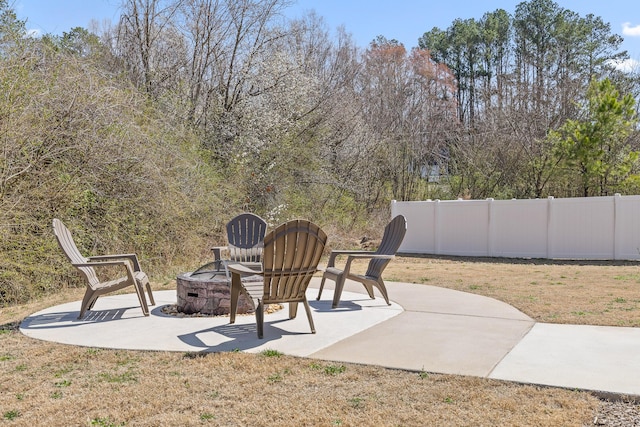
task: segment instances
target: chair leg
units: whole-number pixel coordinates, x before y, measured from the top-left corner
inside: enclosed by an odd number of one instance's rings
[[[141,308],[143,315],[148,316],[149,316],[149,311],[146,299],[144,292],[144,288],[141,282],[135,281],[134,285],[136,292]]]
[[[86,310],[92,310],[99,296],[98,294],[93,294],[91,300],[87,306],[86,305]]]
[[[389,299],[385,284],[381,278],[380,277],[377,281],[377,286],[380,292],[385,300],[387,304],[387,305],[391,305]]]
[[[307,300],[306,301],[306,297],[303,301],[311,329],[311,331],[314,335],[316,332],[314,324],[312,317],[311,310]]]
[[[363,282],[362,282],[368,294],[371,299],[375,299],[375,297],[372,284],[371,283]]]
[[[335,278],[335,287],[333,300],[332,304],[332,308],[337,308],[338,305],[340,300],[341,294],[343,290],[345,282],[345,274],[341,274]]]
[[[94,290],[87,286],[87,288],[82,301],[79,315],[77,319],[82,319],[84,316],[86,311],[91,309],[95,303],[97,297]]]
[[[231,324],[235,323],[235,319],[236,315],[239,296],[241,284],[240,279],[240,275],[235,273],[232,275],[230,295],[230,322]]]
[[[320,300],[320,299],[323,289],[325,283],[326,277],[327,276],[323,275],[319,289],[318,295],[316,299],[316,300]]]
[[[290,302],[289,305],[289,319],[293,319],[295,318],[297,314],[298,302]]]
[[[151,287],[149,282],[147,282],[146,285],[147,292],[149,299],[149,305],[153,306],[155,305],[155,301],[152,292]]]
[[[139,283],[142,295],[144,296],[145,288],[148,295],[149,301],[148,305],[152,305],[151,306],[155,305],[155,301],[152,292],[150,282],[147,275],[145,273],[139,272],[143,274],[138,274],[138,283]]]
[[[259,299],[258,302],[255,313],[256,317],[257,329],[257,334],[259,339],[263,338],[264,313],[264,308],[263,303],[261,299]]]

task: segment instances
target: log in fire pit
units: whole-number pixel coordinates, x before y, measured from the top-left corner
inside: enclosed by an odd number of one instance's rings
[[[231,278],[227,274],[224,268],[224,264],[219,261],[207,264],[192,272],[184,273],[177,276],[177,303],[176,307],[178,312],[187,314],[218,315],[225,315],[230,313],[230,292]],[[237,314],[253,313],[254,309],[252,302],[241,292],[238,302]],[[263,281],[261,276],[254,275],[241,278],[243,282],[258,281]]]

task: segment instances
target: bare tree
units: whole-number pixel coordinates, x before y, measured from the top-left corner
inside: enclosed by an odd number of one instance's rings
[[[428,51],[415,50],[408,56],[404,46],[394,41],[379,37],[370,46],[365,56],[365,69],[362,75],[362,98],[364,115],[374,132],[375,138],[371,146],[372,173],[377,177],[371,181],[381,188],[380,181],[389,180],[392,190],[392,197],[402,200],[425,197],[425,183],[443,163],[442,158],[449,128],[457,123],[455,98],[456,88],[453,75],[446,66],[437,65],[431,58]]]
[[[148,94],[158,96],[162,86],[167,85],[167,80],[172,80],[184,63],[184,57],[179,53],[184,52],[184,45],[181,34],[177,29],[178,9],[182,0],[124,0],[120,22],[117,28],[116,55],[123,58],[125,66],[134,82]]]

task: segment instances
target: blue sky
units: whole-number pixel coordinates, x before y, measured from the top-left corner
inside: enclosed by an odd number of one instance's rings
[[[342,25],[354,36],[355,42],[364,47],[378,35],[397,40],[404,44],[408,49],[417,45],[418,37],[435,27],[446,29],[454,19],[481,18],[484,13],[503,9],[512,15],[521,0],[465,0],[432,2],[424,0],[307,0],[299,0],[286,11],[290,17],[297,17],[312,9],[325,20],[329,28],[333,30]],[[91,20],[117,20],[120,0],[10,0],[20,19],[27,19],[27,28],[44,33],[60,34],[76,26],[88,27]],[[640,0],[554,0],[560,6],[578,13],[582,16],[591,13],[610,23],[612,31],[624,37],[623,49],[628,51],[632,60],[640,62]]]

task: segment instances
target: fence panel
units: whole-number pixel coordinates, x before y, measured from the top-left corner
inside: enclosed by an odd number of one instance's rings
[[[483,256],[525,258],[577,259],[611,259],[640,260],[640,196],[616,196],[609,197],[521,200],[460,200],[450,201],[392,202],[392,215],[402,214],[407,217],[407,236],[400,248],[399,253],[409,253],[464,256]]]
[[[565,259],[614,259],[614,203],[612,197],[592,197],[588,198],[569,198],[552,200],[549,229],[550,243],[550,258]]]
[[[440,254],[449,255],[476,256],[488,256],[488,231],[489,215],[488,207],[489,201],[483,200],[472,200],[465,204],[465,209],[459,209],[459,201],[441,201],[436,205],[438,222],[435,228],[436,234],[437,248]]]
[[[502,257],[546,258],[548,250],[547,228],[548,220],[548,211],[549,201],[545,199],[534,199],[532,200],[497,200],[492,202],[491,221],[491,256]]]
[[[436,221],[435,218],[435,209],[436,203],[429,201],[418,201],[407,203],[392,203],[391,208],[392,218],[399,214],[404,215],[407,221],[407,232],[402,243],[402,251],[412,253],[429,253],[433,254],[437,253],[436,248],[435,233],[434,233]]]
[[[615,196],[616,220],[617,228],[616,226],[615,239],[616,243],[615,250],[616,259],[640,259],[640,197],[627,197]]]

